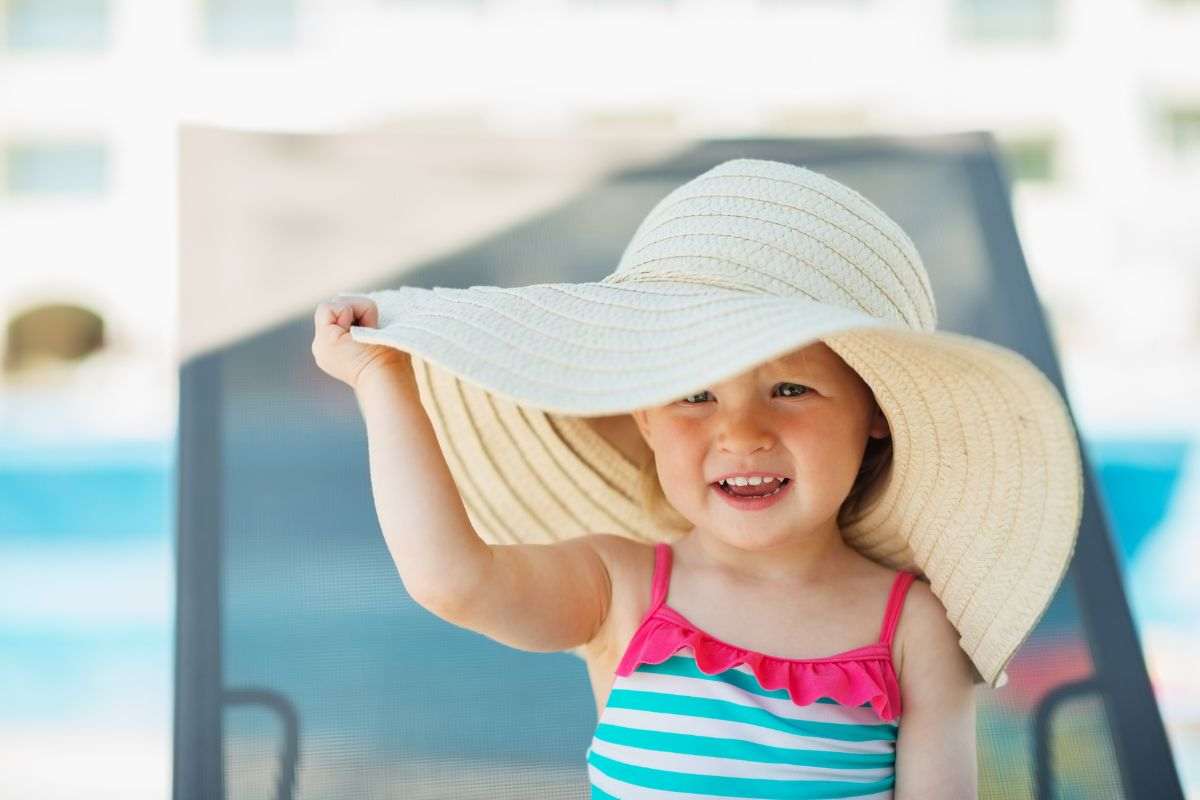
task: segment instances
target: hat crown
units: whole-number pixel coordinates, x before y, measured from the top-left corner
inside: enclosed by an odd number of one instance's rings
[[[936,307],[927,272],[913,242],[894,220],[860,194],[829,177],[800,166],[771,160],[742,158],[725,161],[670,192],[655,205],[636,230],[617,267],[602,283],[661,282],[704,285],[744,292],[799,296],[850,309],[920,330],[930,331],[936,328]]]

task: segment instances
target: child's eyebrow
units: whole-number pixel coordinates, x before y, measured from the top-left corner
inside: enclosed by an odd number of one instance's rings
[[[824,373],[825,369],[818,359],[810,357],[802,357],[798,355],[794,355],[781,358],[770,364],[771,371],[819,375]]]

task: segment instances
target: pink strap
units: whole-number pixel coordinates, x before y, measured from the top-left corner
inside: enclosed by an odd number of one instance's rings
[[[657,542],[655,548],[655,564],[652,585],[652,600],[650,610],[651,614],[655,610],[665,601],[668,591],[672,552],[669,543],[663,542]]]
[[[897,573],[892,587],[881,628],[880,643],[890,646],[898,621],[901,609],[909,587],[916,577],[914,573],[902,570]]]
[[[890,646],[897,626],[899,617],[908,589],[916,577],[914,573],[902,570],[897,572],[889,596],[880,632],[880,643]],[[655,546],[655,563],[652,584],[652,601],[647,617],[665,602],[668,591],[673,552],[668,542],[658,542]]]

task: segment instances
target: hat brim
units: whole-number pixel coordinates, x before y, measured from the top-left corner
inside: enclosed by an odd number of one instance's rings
[[[994,689],[1008,682],[1004,669],[1048,607],[1068,568],[1077,540],[1083,500],[1082,462],[1074,426],[1064,399],[1044,373],[1018,353],[985,340],[949,332],[888,330],[830,335],[823,340],[865,379],[889,422],[893,441],[892,476],[866,513],[844,531],[847,543],[883,564],[919,566],[961,636],[960,643],[983,678]]]
[[[776,296],[715,288],[644,282],[636,285],[550,283],[511,288],[477,286],[465,289],[401,287],[367,294],[379,307],[378,327],[352,326],[350,333],[357,342],[392,346],[412,353],[492,393],[547,412],[597,417],[657,405],[731,376],[827,334],[851,329],[898,325],[863,313],[794,296]]]
[[[548,542],[603,529],[654,542],[670,535],[643,513],[634,490],[637,467],[575,418],[616,414],[672,401],[817,340],[823,341],[866,381],[889,423],[894,448],[890,475],[863,515],[844,532],[847,543],[877,562],[925,575],[983,681],[996,688],[1006,683],[1005,667],[1053,599],[1073,553],[1082,511],[1082,468],[1073,424],[1058,390],[1037,367],[1016,352],[980,339],[942,331],[919,331],[859,312],[794,296],[783,296],[647,281],[639,284],[539,284],[515,288],[477,286],[466,289],[401,287],[367,294],[379,308],[379,327],[351,327],[355,341],[401,348],[419,358],[423,398],[476,529],[490,541]]]

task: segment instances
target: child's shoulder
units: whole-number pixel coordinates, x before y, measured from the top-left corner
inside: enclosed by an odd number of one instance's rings
[[[639,620],[649,596],[654,568],[654,544],[636,540],[626,536],[610,533],[593,533],[586,537],[605,565],[610,582],[607,612],[600,629],[586,648],[598,657],[615,652],[628,637]]]
[[[957,632],[949,622],[945,609],[931,589],[927,578],[918,574],[916,579],[912,581],[902,599],[892,640],[892,660],[898,677],[903,672],[905,647],[916,642],[929,642],[932,636],[943,641],[948,634],[957,638]],[[854,566],[845,573],[847,590],[855,591],[872,598],[871,608],[875,608],[880,595],[888,596],[898,577],[898,570],[875,561],[857,552],[854,556]]]
[[[644,584],[648,592],[653,573],[655,560],[655,544],[639,541],[626,536],[610,533],[593,533],[588,537],[594,549],[604,562],[609,574],[614,599],[627,596],[629,587]]]
[[[653,569],[654,552],[655,544],[644,542],[622,535],[611,533],[591,533],[587,537],[596,551],[605,561],[607,566],[619,568],[636,568],[648,565]]]
[[[933,593],[927,578],[919,576],[910,585],[901,608],[893,640],[893,660],[898,678],[904,675],[906,649],[921,652],[927,655],[934,653],[952,654],[959,649],[959,633],[950,621],[946,609],[938,597]],[[919,648],[913,649],[917,641],[921,643]]]

